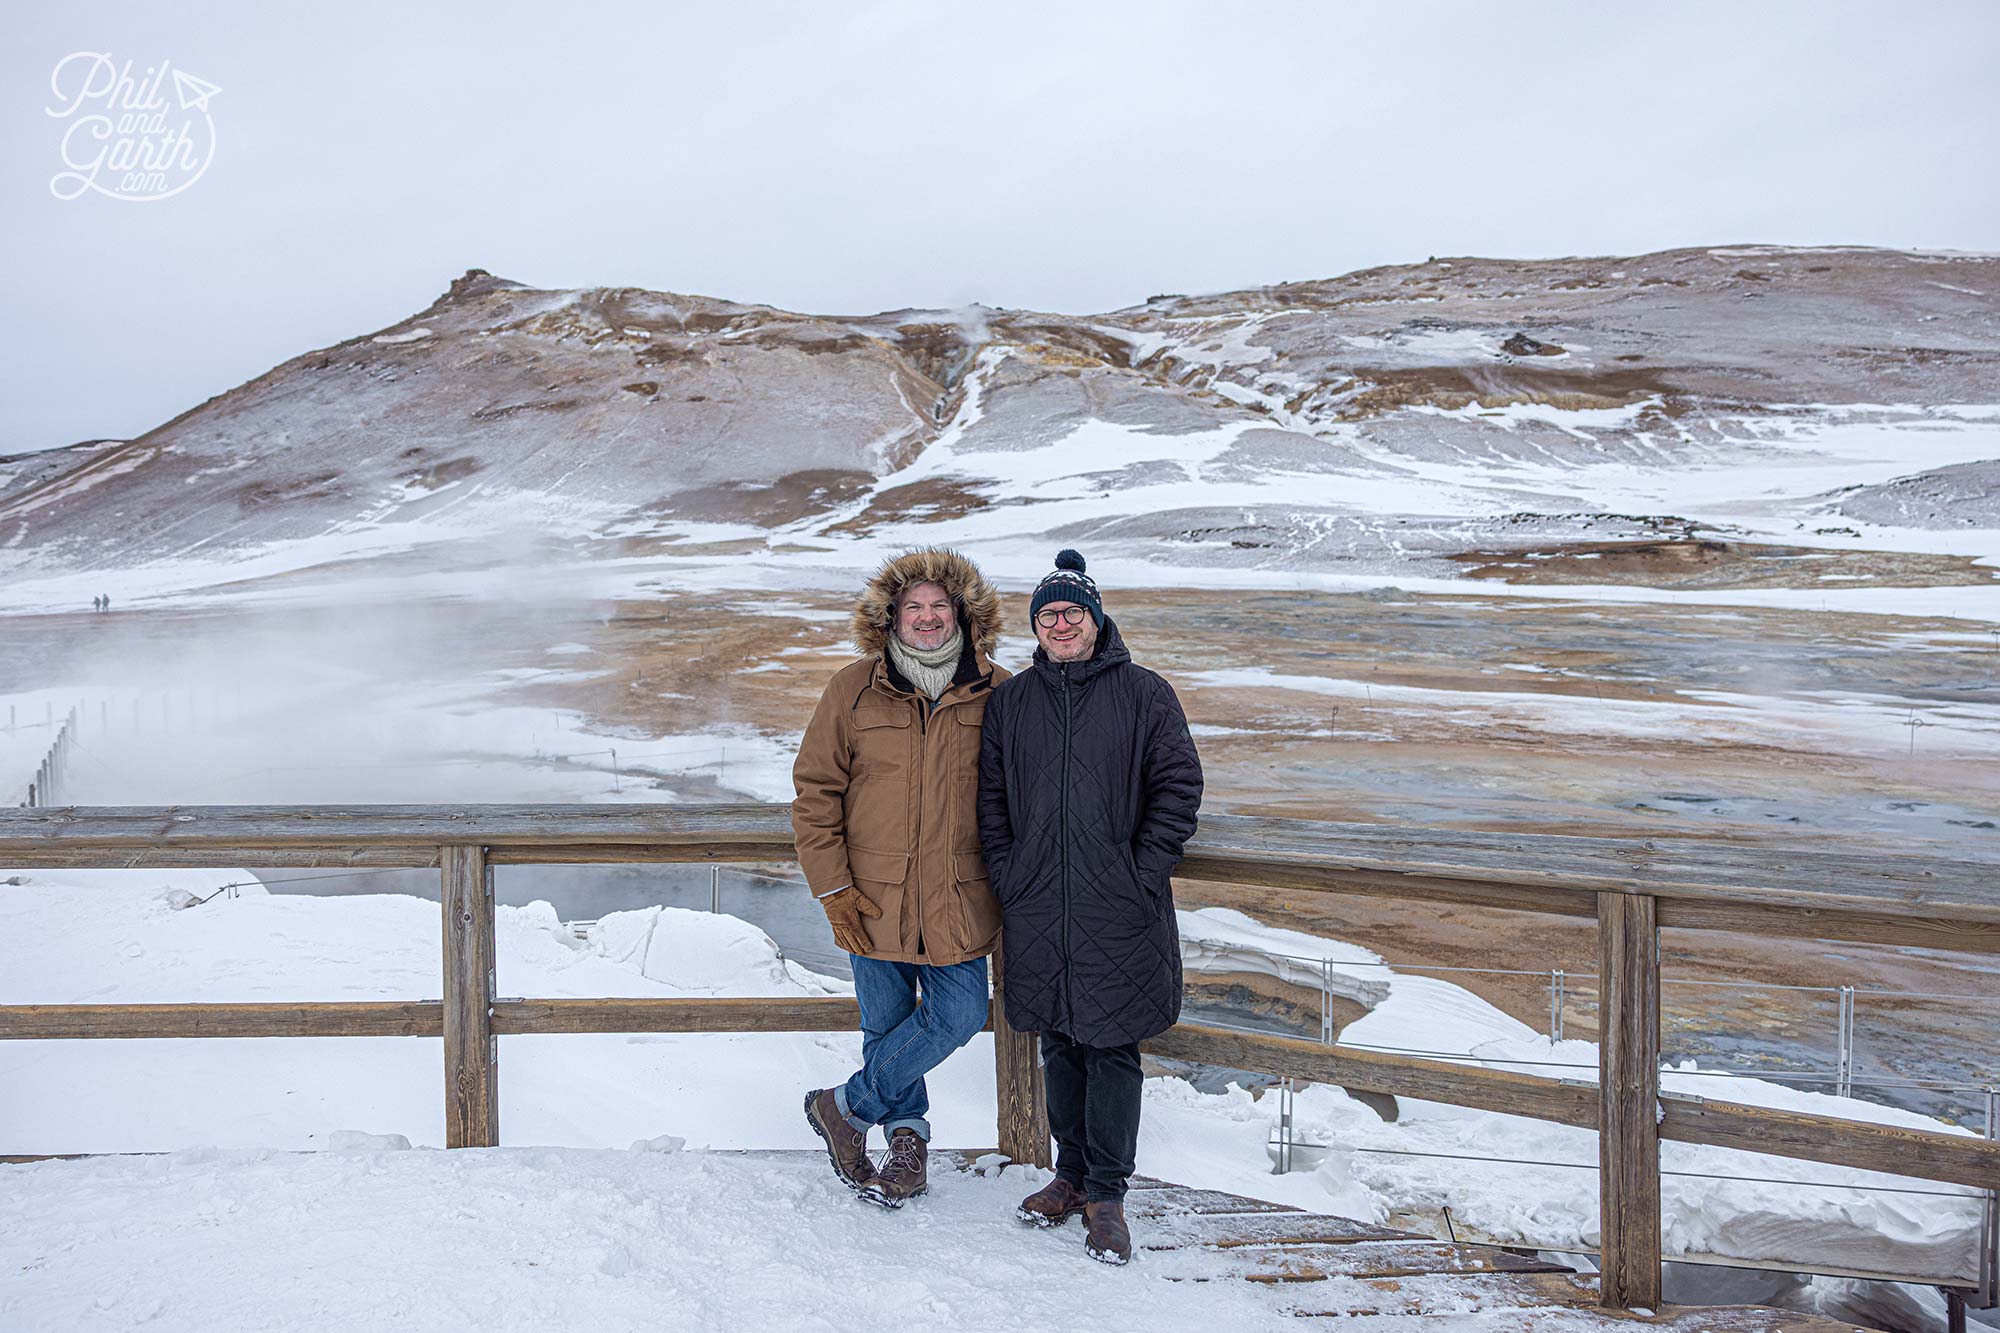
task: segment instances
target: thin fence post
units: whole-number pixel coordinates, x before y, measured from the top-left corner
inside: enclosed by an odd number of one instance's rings
[[[1980,1266],[1978,1298],[1979,1308],[1991,1309],[2000,1304],[2000,1191],[1989,1189],[1985,1193],[1982,1222],[1979,1262]],[[1985,1090],[1985,1136],[1989,1142],[2000,1138],[2000,1089],[1989,1085]]]
[[[443,1030],[446,1142],[448,1148],[497,1146],[499,1141],[497,1079],[497,1042],[492,1030],[495,953],[491,868],[487,864],[484,846],[447,844],[440,849],[443,927]]]
[[[1332,979],[1332,959],[1323,959],[1321,967],[1321,1039],[1323,1044],[1331,1045],[1335,1043],[1336,1034],[1335,1030]]]
[[[1566,991],[1566,974],[1562,969],[1551,971],[1550,994],[1550,1033],[1552,1045],[1564,1041],[1564,1026]]]
[[[994,992],[991,1011],[995,1053],[998,1150],[1015,1162],[1047,1168],[1054,1166],[1037,1033],[1016,1031],[1007,1022],[1005,1010],[1004,961],[1001,950],[996,946],[991,959]]]
[[[1279,1080],[1280,1113],[1277,1137],[1277,1159],[1274,1165],[1274,1174],[1289,1174],[1293,1168],[1295,1136],[1294,1107],[1294,1084],[1290,1076]]]
[[[1837,1075],[1836,1089],[1837,1095],[1844,1098],[1853,1096],[1853,1058],[1855,1035],[1855,988],[1849,984],[1839,987]]]
[[[721,865],[711,865],[711,914],[721,914]]]
[[[1657,900],[1650,896],[1607,891],[1598,893],[1600,1001],[1600,1304],[1614,1309],[1657,1308],[1660,1302],[1662,1230],[1659,1160],[1659,989]]]

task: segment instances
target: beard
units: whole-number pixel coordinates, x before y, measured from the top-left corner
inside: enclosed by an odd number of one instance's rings
[[[1080,633],[1073,639],[1065,643],[1045,639],[1042,646],[1051,660],[1060,661],[1074,661],[1087,659],[1096,647],[1096,635],[1087,633]]]

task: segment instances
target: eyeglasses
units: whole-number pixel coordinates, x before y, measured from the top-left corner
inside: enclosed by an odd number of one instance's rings
[[[1064,608],[1047,608],[1037,614],[1036,623],[1044,628],[1053,628],[1060,620],[1071,625],[1079,624],[1087,613],[1087,608],[1072,605]]]

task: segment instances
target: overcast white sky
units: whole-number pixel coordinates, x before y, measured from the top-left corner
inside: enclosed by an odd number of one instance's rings
[[[836,314],[969,302],[1079,312],[1118,308],[1156,293],[1224,290],[1439,255],[1625,254],[1707,242],[1843,243],[2000,251],[2000,3],[1400,3],[1280,5],[586,3],[95,3],[9,5],[0,19],[0,86],[5,92],[0,453],[144,431],[298,353],[389,324],[425,306],[468,266],[541,286],[637,285]],[[47,115],[55,63],[76,50],[175,66],[217,84],[213,166],[183,194],[146,203],[52,196],[62,125]]]

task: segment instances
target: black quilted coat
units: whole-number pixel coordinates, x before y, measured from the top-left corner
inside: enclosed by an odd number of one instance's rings
[[[1195,826],[1203,784],[1199,760],[1179,701],[1165,679],[1133,663],[1113,620],[1105,617],[1094,657],[1081,663],[1053,664],[1038,647],[1032,666],[993,691],[983,723],[979,778],[978,821],[986,866],[1003,914],[1003,965],[1007,1020],[1017,1031],[1060,1031],[1088,1046],[1116,1046],[1144,1039],[1173,1026],[1181,1011],[1182,972],[1170,877]]]

